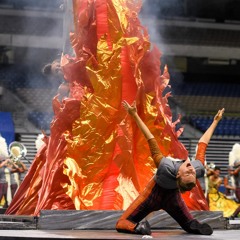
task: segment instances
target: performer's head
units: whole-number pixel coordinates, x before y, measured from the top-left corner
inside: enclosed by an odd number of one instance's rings
[[[221,170],[221,168],[216,166],[214,169],[213,176],[217,177],[216,178],[220,176]]]
[[[190,191],[196,184],[196,173],[195,169],[192,165],[189,158],[179,167],[176,178],[177,178],[177,183],[180,191],[183,192]]]
[[[43,68],[42,71],[44,75],[49,76],[53,76],[62,78],[63,76],[62,67],[61,69],[60,61],[57,59],[55,60],[51,63],[46,64]]]
[[[234,161],[234,167],[236,168],[240,166],[240,159],[238,159]]]
[[[228,174],[233,175],[234,173],[234,167],[232,166],[228,166]]]

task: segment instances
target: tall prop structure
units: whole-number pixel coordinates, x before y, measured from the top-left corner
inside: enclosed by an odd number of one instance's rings
[[[131,103],[136,100],[139,114],[155,136],[164,155],[168,155],[185,160],[188,154],[184,146],[179,142],[178,138],[183,129],[175,131],[175,127],[179,120],[172,122],[172,115],[168,102],[169,93],[162,95],[169,83],[169,75],[167,67],[162,67],[160,61],[161,53],[156,47],[151,45],[147,31],[140,23],[138,15],[141,8],[141,1],[133,0],[73,0],[73,11],[74,31],[69,34],[74,55],[62,54],[61,63],[65,79],[70,85],[70,96],[59,103],[57,96],[53,99],[54,118],[51,124],[51,133],[49,138],[45,136],[45,144],[38,152],[32,165],[11,205],[6,214],[38,215],[42,209],[110,210],[119,210],[126,209],[153,176],[156,170],[145,139],[121,106],[121,101],[126,100]],[[208,209],[207,204],[201,190],[197,186],[191,196],[186,197],[190,209]]]

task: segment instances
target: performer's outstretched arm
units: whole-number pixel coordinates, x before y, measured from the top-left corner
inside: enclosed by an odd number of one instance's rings
[[[148,128],[139,116],[137,112],[136,104],[135,100],[134,102],[130,107],[129,103],[127,101],[123,101],[123,105],[126,110],[133,118],[141,131],[144,135],[147,141],[148,140],[154,138],[154,137]]]
[[[234,175],[235,175],[239,174],[240,170],[240,164],[239,167],[238,165],[234,171]]]
[[[145,124],[139,116],[137,112],[136,103],[135,101],[131,106],[125,101],[123,101],[123,105],[126,110],[133,118],[141,131],[145,137],[148,143],[152,157],[157,168],[158,168],[159,165],[163,157],[163,156],[159,148],[158,144],[153,135]]]
[[[202,136],[199,140],[199,142],[203,142],[207,144],[208,144],[213,134],[213,133],[219,122],[221,120],[225,109],[223,107],[222,109],[218,111],[218,112],[215,116],[211,125],[210,126]]]
[[[205,154],[208,143],[209,143],[212,136],[220,120],[221,120],[225,109],[223,107],[222,109],[218,111],[218,112],[215,116],[213,120],[213,121],[210,126],[202,136],[199,140],[198,142],[198,146],[196,155],[196,159],[201,161],[204,166],[205,164]],[[208,174],[210,174],[209,172]]]

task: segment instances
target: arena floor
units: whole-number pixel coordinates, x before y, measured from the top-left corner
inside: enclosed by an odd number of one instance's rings
[[[130,240],[135,239],[144,239],[149,238],[163,240],[176,240],[174,239],[183,240],[208,239],[220,240],[224,240],[228,239],[232,240],[236,240],[240,239],[240,230],[214,230],[214,233],[210,236],[196,235],[188,234],[181,230],[158,230],[152,231],[151,237],[149,236],[134,235],[130,234],[119,233],[113,230],[91,230],[93,231],[85,230],[0,230],[0,239],[3,240],[17,240],[26,239],[24,240],[33,239],[35,240],[52,239],[106,239],[104,240],[110,239],[112,240],[117,239],[122,240],[126,239]]]

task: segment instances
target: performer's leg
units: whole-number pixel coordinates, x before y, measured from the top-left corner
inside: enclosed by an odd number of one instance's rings
[[[123,214],[118,221],[116,225],[116,230],[120,232],[124,232],[142,234],[151,234],[150,226],[148,222],[142,223],[138,223],[143,219],[147,216],[147,215],[153,211],[158,210],[160,207],[160,202],[156,199],[158,196],[158,186],[154,180],[153,178],[149,183],[145,189],[133,202]]]
[[[0,204],[2,199],[2,198],[4,195],[4,183],[0,183]]]
[[[232,220],[237,217],[240,212],[240,206],[239,206],[230,217],[231,220],[232,218]]]
[[[5,202],[3,208],[8,208],[8,202],[7,195],[8,183],[3,183],[3,195],[5,199]]]
[[[12,198],[13,198],[15,194],[18,187],[18,185],[16,184],[11,184],[10,186],[11,190],[11,194]]]
[[[239,203],[240,203],[240,187],[237,187],[235,191],[235,194],[237,198]]]
[[[190,233],[207,235],[211,235],[213,231],[211,227],[207,224],[206,223],[200,224],[197,220],[193,218],[181,196],[180,192],[176,190],[177,191],[172,191],[164,201],[164,205],[163,209],[171,215],[179,224],[186,232]]]

